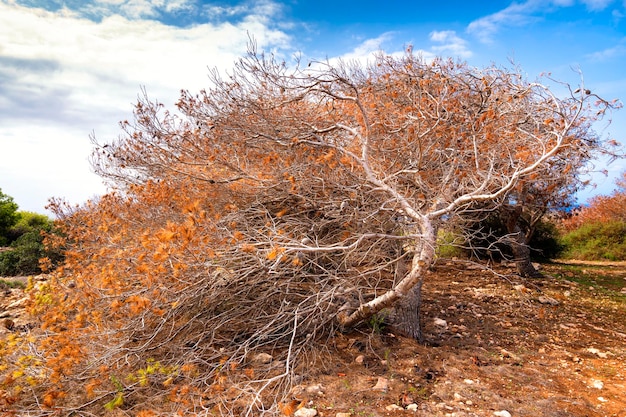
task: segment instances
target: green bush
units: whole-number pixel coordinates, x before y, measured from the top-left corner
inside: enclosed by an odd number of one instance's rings
[[[13,201],[13,198],[3,193],[0,188],[0,247],[11,242],[9,235],[10,229],[15,225],[19,218],[17,211],[19,206]]]
[[[615,220],[613,221],[584,224],[577,229],[562,236],[561,242],[565,249],[563,254],[565,258],[587,260],[609,260],[613,261],[626,260],[626,222]]]
[[[8,231],[6,235],[10,242],[10,249],[6,251],[0,252],[0,275],[5,276],[9,276],[35,274],[42,273],[39,264],[39,259],[46,257],[50,259],[54,265],[62,258],[59,252],[46,249],[43,243],[43,234],[52,232],[53,228],[53,222],[47,216],[36,213],[28,212],[17,212],[17,221]]]

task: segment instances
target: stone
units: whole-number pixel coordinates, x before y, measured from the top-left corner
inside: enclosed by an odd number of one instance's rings
[[[407,405],[406,410],[410,411],[414,411],[414,412],[418,410],[418,405],[416,403],[412,403],[412,404]]]
[[[494,416],[501,417],[511,417],[511,413],[506,410],[500,410],[502,411],[497,411],[493,413]]]
[[[600,390],[604,388],[604,385],[602,381],[593,379],[589,382],[589,386],[593,388],[598,389]]]
[[[373,388],[373,390],[378,391],[387,391],[389,388],[389,380],[386,378],[382,377],[378,377],[377,383],[376,384]]]
[[[355,363],[362,365],[364,363],[365,357],[364,355],[360,355],[355,358]]]
[[[300,408],[292,415],[295,417],[314,417],[318,415],[318,413],[316,409],[308,408]]]
[[[266,353],[260,353],[256,355],[255,355],[253,359],[253,362],[261,364],[267,364],[271,363],[273,359],[272,355],[270,355]]]
[[[547,296],[539,296],[538,299],[539,303],[544,304],[551,305],[555,306],[560,304],[559,301]]]
[[[402,407],[396,404],[392,404],[387,406],[384,408],[388,411],[399,411],[404,410]]]
[[[595,348],[587,348],[587,350],[588,352],[598,356],[599,357],[605,359],[609,356],[608,355],[606,352],[601,352],[599,349]]]
[[[324,389],[322,385],[320,384],[314,384],[307,387],[306,388],[306,393],[311,395],[322,396],[324,395]]]
[[[445,320],[438,318],[434,318],[433,321],[434,325],[440,327],[445,328],[447,327],[447,323]]]
[[[335,417],[351,417],[352,415],[351,413],[343,412],[338,412],[340,413],[336,413]]]

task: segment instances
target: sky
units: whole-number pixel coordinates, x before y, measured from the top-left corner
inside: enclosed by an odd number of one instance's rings
[[[182,89],[196,92],[209,86],[209,69],[227,71],[246,50],[251,36],[260,50],[271,51],[289,58],[298,54],[307,59],[363,59],[381,50],[389,54],[402,53],[409,44],[427,60],[439,55],[461,59],[476,67],[517,65],[531,81],[544,72],[559,80],[577,85],[582,71],[586,87],[605,98],[626,100],[626,0],[425,1],[417,0],[354,1],[304,0],[271,1],[131,0],[0,0],[0,190],[13,198],[21,210],[50,214],[45,208],[50,198],[61,198],[75,205],[107,192],[102,180],[92,172],[88,158],[93,147],[91,135],[101,142],[113,141],[121,132],[118,122],[132,117],[133,105],[144,88],[149,96],[173,110]],[[609,176],[593,176],[597,185],[577,195],[582,204],[592,195],[611,193],[615,179],[626,167],[626,162],[619,160],[609,165],[598,160],[595,167],[608,170]],[[595,125],[597,133],[626,144],[626,109],[613,113],[612,122]]]

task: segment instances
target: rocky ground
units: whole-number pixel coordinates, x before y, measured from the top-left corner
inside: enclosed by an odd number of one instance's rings
[[[427,340],[422,344],[393,335],[378,321],[350,334],[340,334],[328,342],[320,356],[312,359],[301,385],[293,388],[293,403],[285,403],[284,413],[299,416],[491,416],[609,416],[626,417],[626,263],[607,265],[572,264],[543,264],[544,279],[522,279],[515,275],[512,267],[499,266],[493,271],[474,265],[448,263],[437,266],[429,275],[425,285],[423,321]],[[22,290],[4,285],[0,290],[0,333],[24,330],[29,324],[20,309],[24,302]]]

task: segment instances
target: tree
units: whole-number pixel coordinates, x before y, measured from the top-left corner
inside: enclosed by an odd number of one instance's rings
[[[54,233],[54,225],[53,221],[44,215],[32,212],[18,211],[16,213],[18,220],[7,232],[10,242],[10,249],[0,253],[0,275],[8,276],[34,274],[40,274],[42,271],[40,259],[49,267],[55,265],[61,260],[62,256],[61,251],[48,248],[44,245],[46,236],[52,236]]]
[[[85,380],[109,397],[111,408],[123,404],[122,399],[140,391],[148,357],[164,372],[151,374],[172,392],[169,398],[176,407],[222,407],[226,391],[233,411],[239,402],[264,410],[276,404],[264,397],[266,387],[287,387],[300,355],[315,341],[339,329],[351,328],[379,313],[386,313],[397,332],[420,340],[419,310],[422,284],[435,260],[437,229],[444,223],[473,212],[498,209],[515,189],[568,151],[594,153],[603,145],[586,137],[596,109],[603,113],[611,104],[583,91],[559,99],[543,84],[525,81],[517,72],[493,67],[478,69],[445,59],[426,62],[409,51],[402,57],[378,56],[372,65],[318,62],[294,68],[252,50],[226,78],[212,72],[212,88],[195,95],[183,91],[176,115],[143,95],[136,106],[134,122],[122,121],[123,135],[116,141],[97,145],[92,161],[95,170],[117,189],[79,209],[56,201],[52,207],[61,222],[68,249],[56,283],[39,291],[37,310],[50,334],[45,343],[48,398],[58,402],[72,378]],[[252,353],[267,350],[284,361],[280,370],[255,364]],[[127,385],[110,383],[121,374],[130,375]]]
[[[18,219],[17,213],[18,205],[14,202],[13,198],[3,193],[0,188],[0,245],[4,245],[11,242],[8,238],[8,233],[11,227],[14,226]]]

